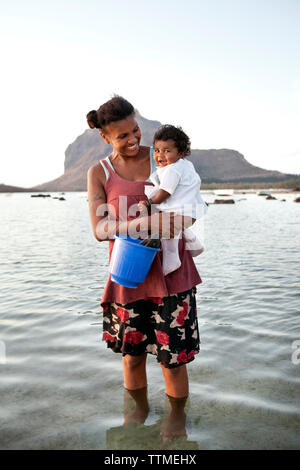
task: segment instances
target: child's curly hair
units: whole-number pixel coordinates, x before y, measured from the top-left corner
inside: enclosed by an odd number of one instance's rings
[[[191,143],[189,138],[184,132],[180,126],[176,127],[172,125],[167,124],[161,126],[156,132],[153,139],[153,145],[156,143],[154,142],[159,140],[166,141],[170,139],[174,141],[179,153],[183,153],[185,157],[191,154]]]

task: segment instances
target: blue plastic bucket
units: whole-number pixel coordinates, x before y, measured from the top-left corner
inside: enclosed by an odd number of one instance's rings
[[[114,235],[115,240],[110,262],[109,269],[112,281],[113,281],[123,286],[133,288],[137,288],[139,284],[144,282],[149,271],[155,256],[160,250],[159,248],[154,248],[141,245],[140,246],[141,240],[123,236],[121,235]]]

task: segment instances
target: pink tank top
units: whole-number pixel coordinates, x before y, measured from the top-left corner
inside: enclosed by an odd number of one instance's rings
[[[188,290],[202,282],[192,257],[189,251],[185,249],[185,241],[183,237],[179,241],[179,256],[181,261],[181,265],[176,271],[164,276],[162,269],[162,252],[157,253],[149,272],[145,281],[136,288],[128,288],[120,285],[112,281],[110,274],[105,286],[101,300],[100,305],[111,302],[116,302],[124,305],[140,299],[157,299]],[[104,187],[107,198],[107,203],[115,207],[116,215],[116,219],[119,220],[119,196],[127,196],[127,211],[132,204],[136,204],[141,200],[145,200],[144,186],[153,184],[145,181],[131,181],[124,179],[118,175],[106,161],[102,159],[102,163],[106,169],[107,179]],[[110,261],[114,240],[109,240],[109,259]],[[127,215],[127,220],[134,218]]]

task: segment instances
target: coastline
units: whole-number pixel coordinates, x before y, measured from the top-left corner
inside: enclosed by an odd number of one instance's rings
[[[289,192],[300,191],[300,175],[299,177],[282,181],[264,182],[240,182],[232,183],[234,182],[214,183],[201,183],[201,189],[204,190],[224,189],[243,190],[262,190],[266,189],[274,191],[277,190]]]
[[[300,192],[300,177],[298,178],[277,182],[254,182],[250,183],[240,182],[235,183],[231,182],[213,183],[201,183],[201,191],[211,191],[223,189],[229,189],[238,192],[246,191],[248,192],[252,191],[255,192],[263,190],[268,190],[274,192]],[[38,187],[28,188],[19,187],[10,185],[0,184],[0,193],[14,193],[18,192],[35,193],[44,193],[49,192],[53,193],[72,192],[86,192],[86,189],[72,189],[74,190],[66,189],[52,190],[39,189]]]

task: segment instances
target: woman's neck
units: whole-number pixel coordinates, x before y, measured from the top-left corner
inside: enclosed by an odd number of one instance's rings
[[[133,156],[128,156],[119,154],[118,152],[113,149],[111,160],[112,162],[118,160],[123,162],[124,163],[135,161],[137,161],[139,158],[144,156],[142,149],[139,146],[139,150],[137,154]]]

